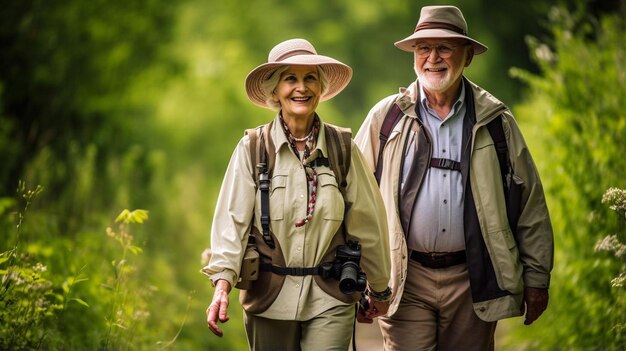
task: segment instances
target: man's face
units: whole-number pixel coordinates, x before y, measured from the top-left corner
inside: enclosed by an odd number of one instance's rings
[[[456,88],[462,76],[464,67],[468,66],[473,56],[473,52],[471,46],[467,41],[460,39],[422,39],[416,43],[416,47],[414,52],[415,64],[415,70],[421,84],[426,91],[437,93],[443,93],[452,88]]]

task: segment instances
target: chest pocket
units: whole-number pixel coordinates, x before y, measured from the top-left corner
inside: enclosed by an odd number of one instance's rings
[[[284,220],[284,205],[286,200],[285,198],[286,194],[287,178],[288,174],[279,171],[275,171],[271,180],[270,199],[270,218],[272,221],[277,220]]]
[[[317,170],[318,172],[318,188],[316,208],[315,210],[317,214],[322,216],[325,220],[333,220],[342,221],[344,217],[345,204],[341,193],[338,187],[337,181],[332,171],[321,168]]]

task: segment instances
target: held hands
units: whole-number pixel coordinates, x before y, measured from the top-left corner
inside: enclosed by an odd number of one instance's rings
[[[525,309],[526,311],[526,318],[524,322],[525,325],[529,325],[539,318],[540,315],[546,310],[548,303],[549,298],[548,289],[526,287],[524,290],[524,300],[521,307],[521,312],[523,316]]]
[[[382,316],[386,314],[390,305],[390,301],[378,301],[369,297],[370,296],[364,296],[359,302],[359,307],[357,315],[357,321],[360,323],[364,323],[369,324],[373,323],[373,319],[377,317]]]
[[[215,285],[214,295],[210,306],[206,309],[208,327],[213,333],[219,337],[223,337],[223,332],[217,325],[218,321],[224,323],[229,320],[228,311],[229,299],[228,294],[231,289],[230,283],[225,280],[218,280]]]

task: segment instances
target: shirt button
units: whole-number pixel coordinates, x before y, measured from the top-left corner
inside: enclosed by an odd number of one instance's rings
[[[296,284],[295,287],[298,288],[300,287],[300,284]]]
[[[443,176],[445,179],[447,176],[447,174],[444,173]]]
[[[301,251],[301,247],[297,247],[297,251]]]
[[[302,194],[301,193],[300,198],[304,198],[304,195]]]
[[[443,227],[442,232],[446,232],[446,229],[444,228]]]
[[[445,153],[446,151],[446,149],[443,149],[442,152]]]
[[[447,199],[444,199],[443,202],[445,204],[447,204]]]

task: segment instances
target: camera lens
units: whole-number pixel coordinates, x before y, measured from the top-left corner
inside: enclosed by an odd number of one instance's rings
[[[351,294],[355,292],[357,285],[357,276],[359,269],[358,265],[355,263],[350,261],[343,264],[339,281],[339,286],[342,293],[347,294]]]

